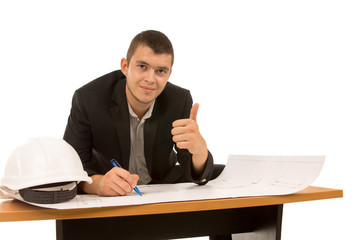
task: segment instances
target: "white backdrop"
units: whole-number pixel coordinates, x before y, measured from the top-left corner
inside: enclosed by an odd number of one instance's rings
[[[153,29],[162,31],[172,40],[175,50],[175,63],[170,81],[191,90],[195,102],[201,103],[198,118],[200,128],[217,163],[226,163],[228,154],[301,155],[319,154],[327,156],[324,168],[314,185],[326,187],[344,189],[345,198],[284,205],[282,239],[349,239],[358,234],[358,224],[354,220],[360,213],[358,184],[360,179],[359,174],[360,115],[359,111],[360,49],[360,4],[356,1],[321,1],[317,0],[289,1],[127,1],[0,1],[0,110],[0,177],[10,153],[18,144],[31,137],[40,136],[62,137],[69,112],[73,92],[86,83],[106,73],[117,69],[133,36],[142,30]],[[55,221],[36,221],[32,222],[0,223],[0,235],[18,239],[29,238],[29,232],[37,233],[36,239],[55,239]]]

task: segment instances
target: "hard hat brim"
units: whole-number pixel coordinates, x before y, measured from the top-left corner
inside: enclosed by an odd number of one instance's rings
[[[49,172],[46,174],[40,174],[34,178],[34,176],[9,176],[3,177],[1,181],[1,185],[13,190],[18,190],[35,186],[53,183],[75,181],[79,183],[83,181],[85,182],[92,183],[92,178],[88,176],[85,171],[71,170],[67,170],[66,172],[62,171],[57,171]],[[53,177],[58,176],[60,177]]]

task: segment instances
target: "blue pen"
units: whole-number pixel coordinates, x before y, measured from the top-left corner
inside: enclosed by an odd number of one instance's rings
[[[114,159],[110,160],[111,164],[115,167],[117,167],[122,168],[120,164]],[[141,192],[139,190],[136,186],[134,189],[140,196],[142,196]]]

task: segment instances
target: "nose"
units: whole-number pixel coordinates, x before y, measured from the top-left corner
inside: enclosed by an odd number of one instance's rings
[[[147,75],[146,78],[146,82],[153,83],[155,82],[155,71],[151,69],[152,70],[149,70]]]

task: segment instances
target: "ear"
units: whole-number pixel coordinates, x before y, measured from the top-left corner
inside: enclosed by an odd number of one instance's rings
[[[123,58],[121,60],[121,70],[126,77],[127,75],[128,64],[127,59]]]

